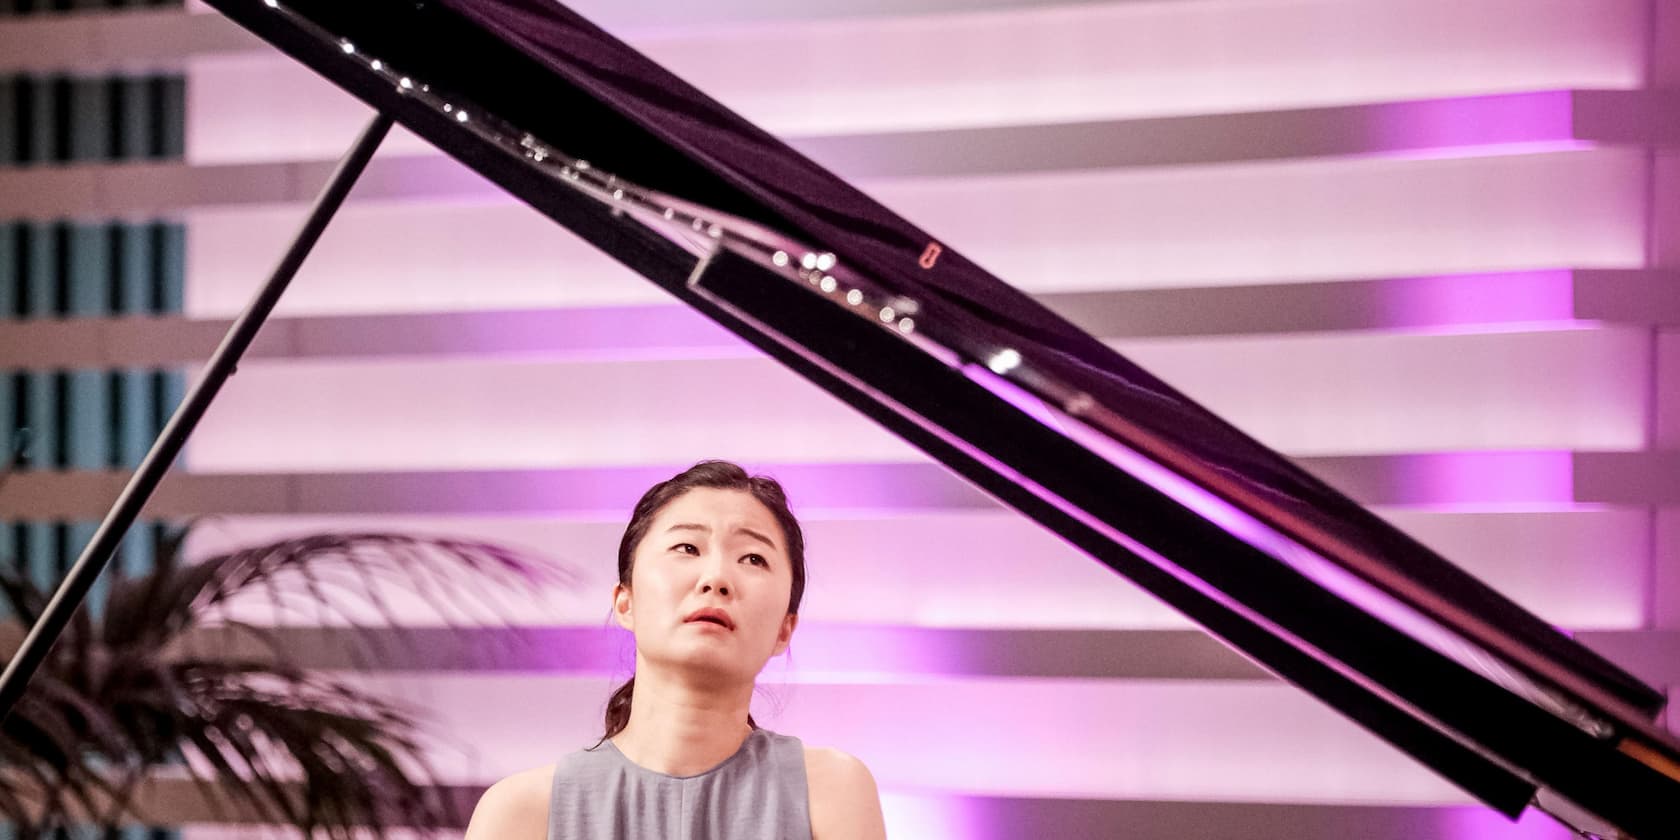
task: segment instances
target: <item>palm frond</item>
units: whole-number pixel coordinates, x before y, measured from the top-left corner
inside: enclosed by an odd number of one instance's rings
[[[118,825],[129,814],[136,785],[158,767],[183,765],[213,809],[237,802],[262,819],[345,840],[359,827],[383,838],[387,827],[401,825],[427,836],[460,821],[451,798],[440,795],[416,714],[393,702],[298,666],[271,630],[249,623],[234,606],[253,596],[267,599],[279,615],[362,628],[359,620],[370,616],[388,626],[400,618],[386,594],[406,591],[454,627],[460,612],[500,613],[498,593],[517,594],[574,580],[562,566],[488,543],[383,532],[301,536],[187,562],[179,555],[184,535],[159,554],[152,573],[113,584],[98,622],[82,611],[66,630],[5,727],[1,752],[0,815],[32,833],[67,824],[73,813],[93,814],[103,827]],[[34,622],[47,598],[27,578],[0,570],[0,596],[25,622]],[[241,657],[193,647],[194,630],[213,627],[233,630],[258,641],[260,654]]]

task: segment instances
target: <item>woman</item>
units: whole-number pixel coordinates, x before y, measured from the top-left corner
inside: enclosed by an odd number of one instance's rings
[[[636,672],[607,702],[605,735],[596,746],[567,755],[557,764],[520,772],[492,785],[477,804],[465,840],[604,840],[620,838],[878,840],[886,835],[875,782],[862,762],[835,749],[805,748],[798,739],[758,728],[748,711],[756,677],[769,658],[785,650],[795,628],[805,580],[803,536],[778,483],[726,462],[707,461],[649,489],[637,504],[621,541],[612,604],[613,617],[636,637]]]

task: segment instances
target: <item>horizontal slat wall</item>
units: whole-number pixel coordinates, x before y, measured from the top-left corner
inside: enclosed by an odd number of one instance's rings
[[[1195,629],[987,628],[800,622],[798,651],[778,660],[762,676],[767,685],[880,684],[895,680],[981,677],[1175,681],[1180,680],[1270,682],[1273,676],[1209,636]],[[349,627],[311,623],[266,627],[264,632],[301,666],[321,670],[417,675],[530,674],[606,677],[620,675],[633,664],[634,640],[615,623],[604,619],[599,626],[429,626]],[[1595,649],[1607,651],[1642,679],[1661,684],[1680,677],[1680,664],[1667,657],[1680,631],[1581,631],[1577,637]],[[188,631],[179,649],[226,658],[271,658],[274,651],[245,627],[213,626]],[[0,624],[0,650],[14,649],[23,639],[23,627]]]
[[[1005,510],[833,514],[814,510],[807,517],[812,582],[803,610],[803,621],[946,627],[1150,629],[1188,627],[1183,618],[1027,521]],[[1379,513],[1554,624],[1579,629],[1632,629],[1647,626],[1648,515],[1633,509],[1583,507],[1566,511],[1446,512],[1380,506]],[[421,533],[470,535],[549,553],[578,574],[577,586],[514,604],[504,618],[522,624],[597,625],[604,621],[614,570],[600,559],[612,557],[622,525],[590,516],[341,516],[220,518],[200,536],[200,550],[222,549],[321,530],[396,529]],[[427,625],[438,622],[420,605],[398,598],[396,607],[406,622]],[[254,617],[264,616],[266,607],[257,602]]]
[[[763,357],[561,362],[497,360],[251,363],[225,390],[191,443],[190,456],[201,471],[426,469],[675,463],[700,446],[734,458],[766,461],[915,459],[913,449]],[[1637,450],[1644,440],[1649,358],[1649,339],[1638,330],[1577,330],[1540,333],[1223,340],[1122,344],[1121,350],[1275,449],[1297,455],[1352,455],[1487,449]],[[510,417],[501,394],[525,393],[521,413]],[[616,430],[608,441],[591,434],[603,421]],[[252,437],[276,443],[273,448],[250,448]],[[591,403],[591,415],[574,415],[569,408]],[[499,434],[481,433],[492,422]]]
[[[765,684],[755,705],[766,726],[799,734],[815,744],[850,744],[861,755],[877,756],[870,766],[888,790],[933,789],[990,795],[1120,799],[1453,803],[1463,801],[1462,793],[1289,685],[1268,682],[1120,681],[973,678],[957,681],[924,678],[879,685]],[[610,678],[568,678],[548,676],[388,676],[356,678],[383,693],[418,701],[437,711],[445,742],[471,731],[472,753],[441,758],[437,770],[451,781],[493,778],[550,761],[554,743],[587,746],[599,737],[599,699],[613,687]],[[1254,720],[1265,720],[1267,732],[1255,731]],[[1294,745],[1280,755],[1279,741]]]
[[[650,26],[622,30],[632,43],[732,108],[776,133],[798,134],[919,129],[973,125],[1051,124],[1084,120],[1245,111],[1578,87],[1616,89],[1640,87],[1643,69],[1645,0],[1502,0],[1347,3],[1336,0],[1238,0],[1213,4],[1161,0],[1045,6],[1018,2],[1006,8],[932,15],[878,15],[811,21],[714,23],[686,29],[664,24],[665,9],[620,13],[612,3],[576,4],[599,17],[634,16]],[[189,107],[189,160],[248,160],[336,155],[349,141],[364,109],[341,96],[324,96],[325,85],[307,70],[257,56],[205,57],[191,96],[214,107]],[[272,110],[241,92],[264,89]]]
[[[1636,268],[1642,265],[1647,159],[1630,148],[1460,159],[1311,161],[1092,173],[1057,173],[865,182],[872,194],[1026,290],[1039,292],[1230,284],[1566,268]],[[351,206],[340,215],[280,308],[289,312],[379,312],[378,300],[407,311],[648,302],[664,295],[527,209],[486,193],[466,200]],[[262,254],[277,253],[302,214],[300,206],[195,211],[188,258],[193,276],[207,278],[189,287],[188,312],[201,315],[235,312],[262,275]],[[371,241],[399,244],[377,260],[357,245]]]
[[[700,7],[584,1],[578,8],[1118,348],[1552,622],[1667,688],[1680,613],[1675,356],[1673,165],[1675,91],[1646,71],[1680,55],[1660,0],[1122,0],[1044,5],[1001,0],[727,2]],[[812,571],[802,639],[766,672],[761,721],[862,756],[878,775],[895,837],[1101,836],[1562,838],[1545,820],[1511,826],[1290,687],[1209,661],[1171,672],[1158,663],[1199,639],[1180,617],[751,351],[673,308],[662,294],[399,130],[282,302],[280,322],[216,404],[158,510],[223,513],[195,537],[195,553],[319,530],[381,528],[485,537],[552,554],[578,571],[574,587],[533,594],[497,618],[608,649],[596,661],[504,669],[417,663],[358,678],[427,707],[469,754],[439,744],[440,764],[467,789],[587,742],[627,653],[604,624],[613,548],[628,500],[653,477],[704,456],[727,455],[781,474],[809,525]],[[0,71],[164,63],[187,71],[180,163],[0,170],[0,210],[41,225],[63,216],[170,213],[186,220],[184,310],[195,319],[223,319],[240,309],[292,235],[312,191],[368,115],[367,109],[202,11],[0,22],[0,45],[39,43],[36,53],[0,50]],[[177,363],[210,346],[214,324],[80,319],[50,328],[0,329],[0,352],[28,376],[68,364]],[[120,472],[19,476],[0,503],[33,512],[93,510],[119,486]],[[1032,658],[1054,644],[1094,661],[1087,671]],[[399,597],[404,623],[437,623]]]
[[[1476,275],[1445,275],[1313,283],[1289,283],[1040,294],[1036,299],[1094,335],[1115,340],[1332,333],[1356,331],[1507,332],[1590,326],[1668,327],[1680,323],[1680,302],[1669,291],[1679,274],[1655,270],[1556,270]],[[659,359],[697,355],[737,357],[754,355],[743,342],[685,305],[667,304],[315,316],[279,316],[269,321],[248,352],[248,359],[362,360],[431,357],[519,356],[534,360],[585,361],[620,358]],[[47,367],[138,361],[160,364],[189,364],[204,360],[232,323],[224,318],[79,318],[71,321],[0,323],[0,350],[22,367]],[[1673,399],[1664,380],[1653,397],[1660,416]],[[1660,335],[1658,364],[1670,357],[1669,340]],[[1148,347],[1148,342],[1122,342],[1121,347]],[[1670,433],[1658,428],[1658,444]]]
[[[1661,90],[1556,90],[1449,99],[1367,103],[1288,110],[1042,125],[984,126],[934,130],[792,136],[786,138],[797,149],[853,179],[1018,173],[1360,156],[1399,158],[1437,157],[1448,149],[1532,153],[1587,149],[1600,144],[1672,143],[1680,136],[1680,125],[1670,118],[1680,93]],[[331,168],[331,158],[309,161],[123,165],[80,170],[4,173],[4,208],[13,213],[40,215],[99,207],[118,213],[299,201]],[[384,157],[364,172],[359,197],[382,199],[489,197],[498,194],[490,185],[434,152],[414,152]],[[1373,134],[1372,125],[1396,127]]]

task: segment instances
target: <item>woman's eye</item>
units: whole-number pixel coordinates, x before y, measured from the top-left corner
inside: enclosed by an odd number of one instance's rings
[[[681,543],[674,546],[672,549],[680,552],[698,555],[699,552],[696,546],[690,543]]]
[[[748,561],[767,568],[769,564],[766,558],[757,554],[750,554],[742,558]]]

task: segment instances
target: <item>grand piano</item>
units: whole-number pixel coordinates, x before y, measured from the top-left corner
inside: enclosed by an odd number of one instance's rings
[[[578,15],[550,0],[207,0],[214,7],[789,367],[1182,612],[1215,636],[1512,819],[1536,806],[1589,837],[1680,838],[1680,744],[1655,723],[1665,698],[1017,290]]]

